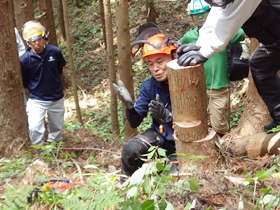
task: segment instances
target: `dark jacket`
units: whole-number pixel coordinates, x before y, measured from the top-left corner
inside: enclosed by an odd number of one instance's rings
[[[64,67],[66,62],[60,50],[55,46],[46,44],[43,52],[39,54],[34,53],[30,48],[20,57],[21,71],[22,76],[23,86],[29,90],[31,99],[34,99],[46,101],[55,101],[60,99],[64,97],[60,76]]]
[[[126,109],[126,116],[131,126],[131,127],[135,128],[139,126],[148,113],[148,105],[151,100],[156,100],[156,94],[159,94],[162,101],[166,108],[172,113],[170,98],[170,94],[168,84],[165,82],[158,82],[155,78],[151,77],[151,78],[145,81],[142,85],[140,89],[140,93],[134,105],[134,109]],[[151,128],[155,130],[158,134],[161,139],[164,148],[171,152],[175,152],[175,147],[174,140],[172,136],[174,131],[172,127],[172,121],[168,123],[161,122],[161,121],[153,118]],[[164,131],[162,132],[159,131],[159,125],[163,125]]]

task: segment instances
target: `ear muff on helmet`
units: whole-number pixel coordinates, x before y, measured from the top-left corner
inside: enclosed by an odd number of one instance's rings
[[[28,42],[32,42],[42,38],[47,39],[46,31],[45,27],[42,26],[40,22],[33,20],[27,22],[23,25],[22,32],[24,40]]]
[[[147,40],[144,44],[142,50],[142,59],[144,60],[147,56],[151,55],[160,54],[165,54],[169,55],[173,52],[172,51],[176,50],[177,47],[175,45],[173,41],[172,43],[170,38],[169,38],[165,35],[161,33],[162,34],[157,34],[147,39]]]
[[[228,4],[233,2],[235,0],[205,0],[209,5],[219,7],[224,7]]]

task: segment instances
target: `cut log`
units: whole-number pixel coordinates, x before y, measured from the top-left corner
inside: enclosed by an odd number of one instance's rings
[[[174,138],[176,146],[176,152],[178,155],[178,159],[180,172],[188,172],[189,165],[195,165],[199,168],[203,168],[204,170],[216,168],[216,163],[218,158],[218,154],[214,142],[217,138],[214,131],[209,132],[207,118],[207,111],[208,101],[206,91],[203,65],[199,65],[186,67],[178,66],[176,59],[168,63],[168,78],[172,110],[174,134]],[[196,159],[192,162],[184,156],[180,156],[180,154],[187,154],[187,157],[200,156],[205,156],[206,160]]]
[[[256,158],[265,156],[266,155],[279,155],[280,153],[280,132],[276,133],[266,134],[265,132],[261,132],[263,133],[260,133],[249,136],[241,137],[243,136],[233,135],[229,134],[223,137],[225,141],[222,145],[225,150],[226,151],[235,156],[240,157]]]
[[[168,74],[168,78],[172,109],[174,132],[174,139],[186,142],[190,142],[205,138],[208,134],[207,111],[207,106],[208,102],[206,92],[204,74],[204,70],[203,65],[192,66],[188,67],[179,67],[176,59],[168,63],[169,70]]]

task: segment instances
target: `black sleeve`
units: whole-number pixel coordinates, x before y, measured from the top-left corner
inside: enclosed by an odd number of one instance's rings
[[[138,114],[134,108],[132,109],[126,109],[126,116],[129,123],[132,128],[136,128],[137,127],[142,123],[143,119],[143,117],[142,117]]]

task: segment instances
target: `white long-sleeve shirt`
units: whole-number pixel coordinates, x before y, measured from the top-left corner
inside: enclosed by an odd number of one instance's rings
[[[227,6],[224,10],[220,7],[212,7],[208,16],[203,26],[199,32],[200,35],[198,39],[196,44],[201,47],[200,52],[203,56],[209,58],[226,47],[226,46],[230,40],[241,26],[250,18],[256,9],[261,3],[268,4],[266,0],[249,0],[234,0],[234,2],[227,5]],[[280,10],[280,0],[268,0],[271,5],[276,8]]]
[[[26,51],[24,43],[21,37],[20,36],[19,32],[18,32],[17,28],[14,28],[16,39],[16,41],[18,49],[18,54],[20,58],[25,52]]]

